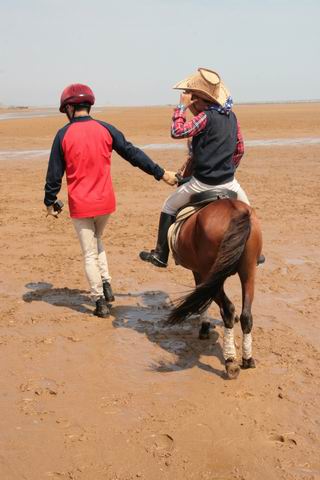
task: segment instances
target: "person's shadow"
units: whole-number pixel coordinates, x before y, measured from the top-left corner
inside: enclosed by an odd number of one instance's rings
[[[223,355],[220,344],[217,342],[219,335],[214,329],[210,328],[210,339],[201,341],[198,337],[199,326],[199,316],[194,316],[182,323],[173,326],[167,325],[166,320],[172,307],[168,294],[162,291],[144,291],[146,292],[124,295],[116,295],[120,297],[134,298],[136,305],[116,306],[112,307],[111,313],[114,317],[113,324],[115,328],[127,328],[132,329],[146,336],[150,342],[155,343],[167,352],[174,354],[175,358],[173,361],[167,361],[161,360],[152,364],[150,368],[155,371],[164,372],[169,372],[197,367],[217,375],[222,378],[226,378]],[[222,366],[221,370],[215,368],[207,364],[200,360],[201,355],[210,356],[214,356],[218,358]],[[220,320],[216,320],[210,319],[213,326],[221,323]]]
[[[34,301],[43,301],[55,306],[61,306],[66,307],[81,313],[87,313],[92,314],[93,310],[88,308],[87,305],[92,305],[90,297],[87,292],[77,289],[70,289],[66,287],[62,288],[53,288],[52,284],[44,282],[27,283],[25,287],[31,291],[25,293],[22,297],[25,302],[30,303]]]

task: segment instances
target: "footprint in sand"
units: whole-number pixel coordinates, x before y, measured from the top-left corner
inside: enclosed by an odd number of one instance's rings
[[[148,437],[147,441],[146,450],[159,457],[170,457],[174,449],[174,440],[169,434],[163,433],[156,433],[158,434],[153,434]]]
[[[287,433],[283,434],[273,434],[270,436],[270,440],[277,442],[290,444],[297,445],[297,441],[293,438],[294,433]]]

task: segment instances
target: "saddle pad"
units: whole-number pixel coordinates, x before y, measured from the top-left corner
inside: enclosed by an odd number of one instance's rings
[[[168,242],[169,248],[171,253],[175,259],[175,260],[178,265],[177,259],[177,255],[175,249],[176,242],[180,231],[181,227],[186,220],[188,218],[202,207],[198,207],[189,206],[185,208],[183,208],[179,211],[175,222],[169,227],[168,234]]]

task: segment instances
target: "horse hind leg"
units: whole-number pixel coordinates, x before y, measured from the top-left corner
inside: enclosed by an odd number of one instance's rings
[[[254,295],[255,282],[256,262],[261,252],[262,244],[262,235],[258,220],[253,214],[251,217],[251,232],[248,241],[247,241],[244,253],[240,261],[238,272],[240,278],[242,290],[242,311],[240,317],[240,321],[243,335],[242,348],[242,369],[255,368],[255,362],[252,356],[252,335],[253,319],[251,311]]]
[[[225,362],[226,371],[228,379],[236,379],[240,372],[240,367],[237,361],[236,349],[234,339],[234,325],[236,318],[235,312],[235,308],[233,304],[227,296],[224,291],[223,286],[218,295],[216,296],[215,301],[219,306],[221,315],[224,323],[223,350],[223,354]]]
[[[205,340],[210,338],[210,330],[211,324],[209,319],[208,312],[209,306],[205,311],[200,314],[200,327],[198,337],[201,340]],[[196,286],[200,284],[202,282],[201,275],[197,272],[193,272],[195,283]]]
[[[252,356],[252,335],[253,319],[251,310],[254,294],[254,286],[255,266],[245,273],[239,272],[242,288],[242,311],[240,317],[241,328],[243,333],[242,348],[242,368],[245,369],[251,368],[255,368],[255,362]]]
[[[208,314],[208,309],[201,313],[200,318],[200,324],[199,335],[199,339],[203,340],[205,339],[209,339],[210,337],[210,329],[211,325]]]

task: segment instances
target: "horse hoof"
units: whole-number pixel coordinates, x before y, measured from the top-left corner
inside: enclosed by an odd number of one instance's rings
[[[210,337],[210,323],[206,322],[203,322],[199,331],[199,339],[204,340],[209,339]]]
[[[238,323],[240,320],[239,316],[237,315],[235,315],[234,320],[235,323]]]
[[[226,371],[228,379],[236,379],[238,376],[240,372],[240,367],[237,361],[236,360],[231,358],[232,359],[227,359],[225,363],[226,367]]]
[[[242,369],[256,368],[255,362],[252,356],[251,358],[247,359],[242,358]]]

